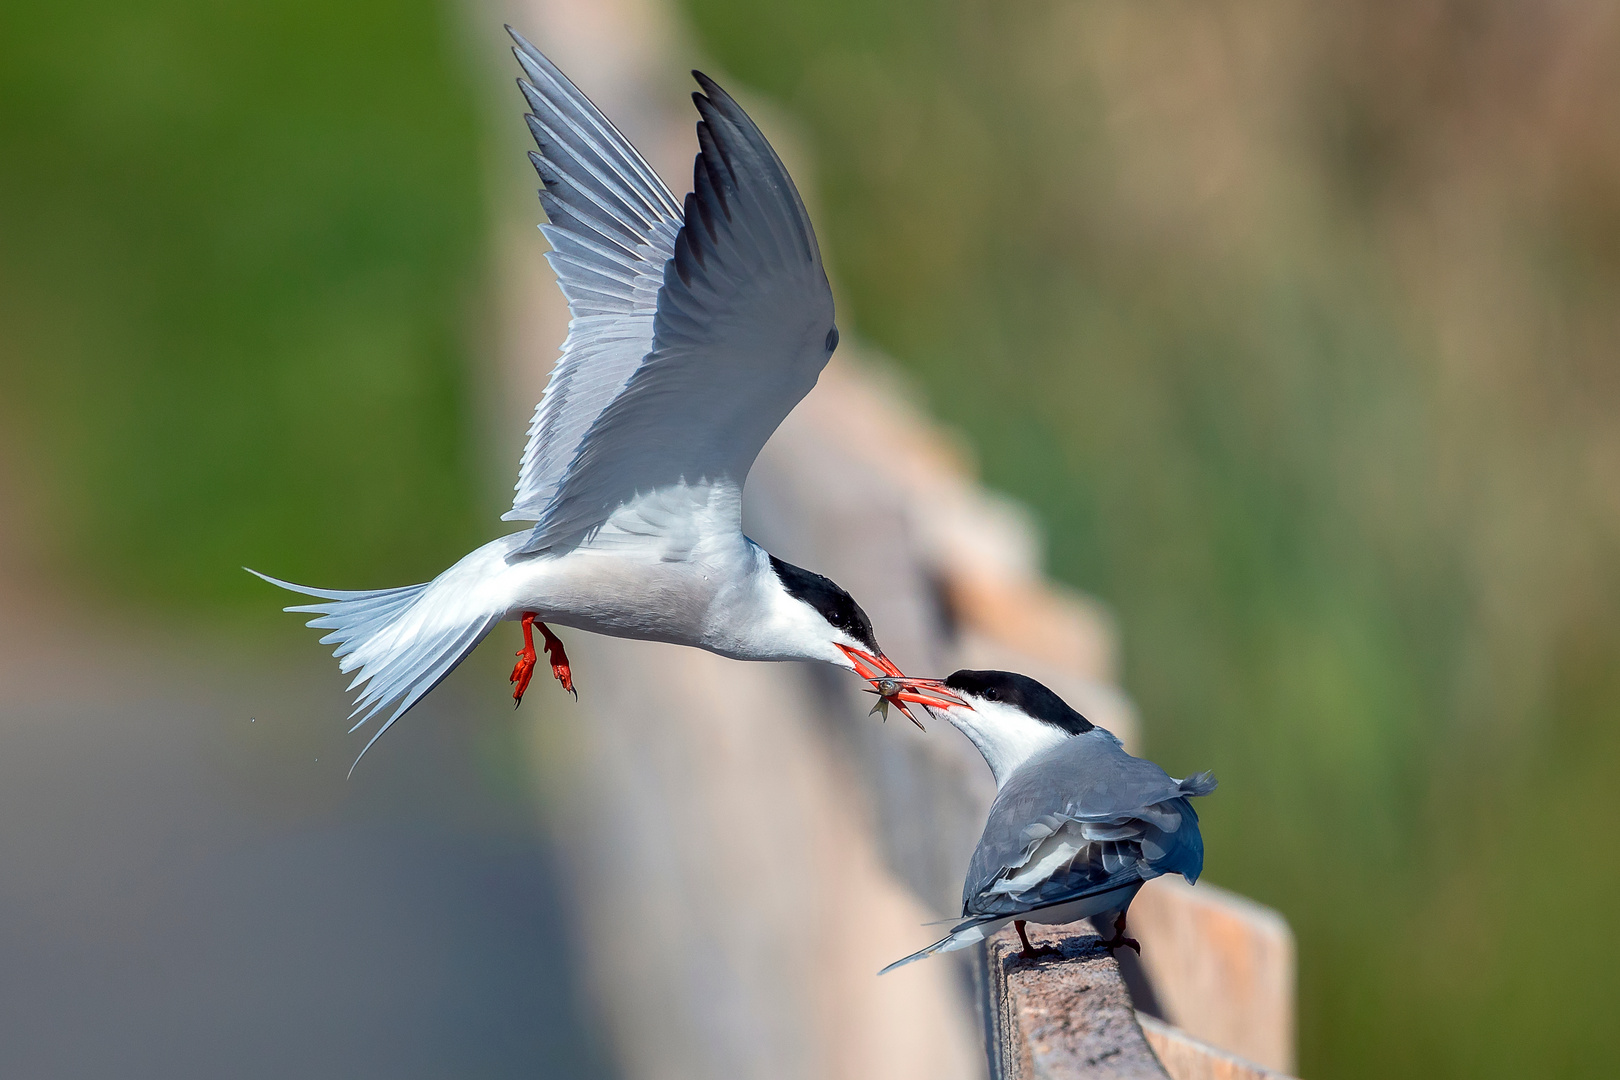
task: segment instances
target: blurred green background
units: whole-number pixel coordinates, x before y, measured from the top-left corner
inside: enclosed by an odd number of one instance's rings
[[[288,575],[366,583],[430,577],[474,539],[475,447],[468,434],[486,225],[480,191],[483,111],[459,46],[460,12],[429,0],[335,4],[296,0],[234,5],[177,0],[132,4],[9,4],[0,9],[0,410],[13,485],[41,527],[22,531],[42,561],[127,604],[222,613],[265,596],[239,565],[280,566]]]
[[[1204,815],[1211,879],[1282,909],[1300,935],[1301,1073],[1306,1076],[1594,1076],[1613,1066],[1620,973],[1613,775],[1620,758],[1620,54],[1620,16],[1611,4],[1506,2],[1030,3],[685,0],[696,42],[718,68],[795,117],[813,155],[816,221],[840,291],[841,323],[885,349],[978,449],[986,481],[1029,501],[1047,524],[1052,572],[1112,604],[1152,754],[1174,771],[1213,767],[1223,787]],[[265,601],[235,565],[259,562],[301,579],[379,586],[427,577],[496,525],[472,423],[490,330],[484,207],[488,73],[471,71],[464,9],[422,0],[335,6],[288,0],[235,7],[186,2],[7,6],[0,14],[0,469],[26,519],[5,527],[29,561],[111,604],[226,620]]]

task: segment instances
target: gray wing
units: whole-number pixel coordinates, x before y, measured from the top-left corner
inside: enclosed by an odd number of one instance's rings
[[[635,494],[668,485],[730,483],[739,491],[763,443],[815,383],[836,344],[832,298],[811,224],[790,176],[760,131],[729,95],[700,73],[694,73],[703,91],[693,95],[700,115],[694,183],[657,298],[652,350],[587,431],[524,550],[536,551],[588,531]]]
[[[1074,900],[1168,873],[1180,873],[1195,882],[1202,868],[1203,849],[1197,816],[1187,798],[1214,790],[1214,780],[1207,772],[1178,782],[1151,763],[1128,755],[1110,733],[1097,729],[1070,739],[1021,767],[996,796],[982,839],[972,859],[964,891],[964,916],[1002,916]]]
[[[547,256],[569,305],[571,320],[562,353],[532,419],[512,508],[504,519],[539,520],[554,498],[589,429],[652,350],[657,299],[683,218],[677,200],[633,146],[543,54],[509,27],[525,77],[518,82],[532,112],[526,118],[539,150],[529,155],[544,185],[539,197],[549,221],[540,228],[553,247]]]

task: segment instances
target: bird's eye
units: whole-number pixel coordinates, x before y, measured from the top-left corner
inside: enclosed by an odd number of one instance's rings
[[[835,349],[839,341],[839,332],[835,325],[828,332],[825,342],[825,350],[830,353]]]
[[[994,701],[999,699],[999,691],[994,688],[988,688],[984,695],[986,699]]]

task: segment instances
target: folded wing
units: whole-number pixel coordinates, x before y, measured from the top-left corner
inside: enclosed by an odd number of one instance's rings
[[[964,889],[964,915],[1004,917],[1039,907],[1068,902],[1169,873],[1179,873],[1194,882],[1202,870],[1203,848],[1196,814],[1187,798],[1208,793],[1215,786],[1206,773],[1178,782],[1151,763],[1128,755],[1107,732],[1099,730],[1070,740],[1023,768],[999,794],[972,862]]]

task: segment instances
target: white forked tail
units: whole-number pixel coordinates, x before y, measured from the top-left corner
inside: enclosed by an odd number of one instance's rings
[[[983,941],[986,935],[984,925],[988,922],[1004,922],[1008,920],[998,919],[971,920],[959,926],[952,933],[928,946],[885,967],[877,974],[884,975],[898,968],[924,958],[938,953],[955,951]]]
[[[261,579],[296,593],[318,598],[320,602],[286,607],[284,611],[316,614],[306,625],[331,631],[320,640],[324,644],[338,644],[334,652],[344,673],[359,670],[348,689],[367,683],[349,718],[359,717],[352,732],[397,701],[397,707],[366,743],[354,765],[389,728],[454,669],[502,617],[502,612],[477,611],[454,587],[444,588],[446,575],[425,584],[371,591],[326,590],[291,583],[248,569]]]

